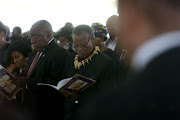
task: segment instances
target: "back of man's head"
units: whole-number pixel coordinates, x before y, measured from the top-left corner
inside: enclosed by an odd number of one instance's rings
[[[12,36],[21,36],[21,28],[19,27],[14,27],[13,30],[12,34],[14,35]]]
[[[72,33],[73,34],[78,36],[84,33],[84,32],[88,33],[89,37],[90,40],[93,36],[94,38],[94,33],[91,27],[87,25],[80,25],[76,27],[75,27]]]
[[[108,22],[116,22],[117,23],[118,16],[117,15],[113,15],[108,18],[106,23],[108,24]]]
[[[107,29],[109,34],[112,39],[114,39],[116,37],[117,33],[117,26],[118,16],[117,15],[113,15],[109,17],[106,22]]]

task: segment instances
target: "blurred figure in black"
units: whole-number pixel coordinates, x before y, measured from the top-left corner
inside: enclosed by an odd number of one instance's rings
[[[10,30],[8,26],[6,24],[6,41],[9,42],[10,42]]]
[[[128,51],[120,45],[121,38],[117,38],[118,28],[118,17],[117,15],[113,15],[109,17],[106,22],[107,30],[109,34],[110,38],[105,42],[105,46],[106,44],[107,48],[109,48],[114,51],[114,52],[111,57],[113,61],[113,63],[115,67],[114,78],[114,87],[116,88],[120,85],[126,80],[128,69],[127,65],[124,64],[124,60],[126,56],[127,53],[128,55]]]
[[[98,103],[97,101],[91,106],[96,105],[96,109],[92,108],[90,113],[86,120],[109,120],[113,119],[132,120],[180,120],[180,79],[179,81],[180,75],[179,73],[180,69],[180,21],[180,2],[177,0],[160,0],[156,1],[150,0],[119,0],[118,6],[119,18],[118,36],[121,40],[121,46],[127,49],[128,53],[126,57],[126,62],[129,66],[131,71],[129,78],[118,90],[111,92],[100,99]]]
[[[113,15],[109,17],[106,22],[107,29],[109,34],[110,38],[105,42],[106,46],[114,51],[116,47],[117,41],[117,22],[118,16],[117,15]]]
[[[15,68],[16,66],[11,65],[11,60],[10,58],[7,62],[5,59],[5,53],[10,44],[8,42],[7,44],[6,37],[6,27],[0,20],[0,65],[1,65],[6,68],[8,67],[11,68],[10,66],[13,66],[12,69],[7,70],[10,72],[12,72]],[[1,95],[0,96],[0,104],[2,104],[6,103],[7,100]]]
[[[12,33],[11,42],[14,42],[19,40],[22,39],[22,35],[21,28],[19,27],[14,27]]]
[[[12,59],[10,56],[7,60],[5,56],[6,55],[6,51],[10,44],[6,41],[6,32],[7,34],[6,30],[7,30],[5,25],[1,22],[0,23],[0,64],[4,67],[10,72],[11,72],[16,68],[15,64],[12,64]]]
[[[67,22],[67,24],[66,22],[64,27],[74,29],[74,27],[72,23],[71,22]]]

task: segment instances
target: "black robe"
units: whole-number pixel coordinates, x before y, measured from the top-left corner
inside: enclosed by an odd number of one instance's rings
[[[99,54],[95,54],[92,58],[92,61],[89,61],[89,65],[88,63],[85,63],[85,66],[81,66],[80,69],[75,69],[74,64],[74,60],[76,53],[74,53],[68,56],[66,67],[65,75],[67,78],[70,77],[74,76],[76,73],[87,77],[92,79],[96,81],[96,83],[91,86],[80,93],[79,92],[78,99],[78,104],[75,104],[74,101],[66,99],[66,111],[65,116],[66,114],[66,120],[71,119],[79,119],[80,116],[81,118],[81,114],[86,111],[88,103],[88,101],[90,101],[93,99],[95,99],[95,94],[104,94],[103,90],[106,88],[108,89],[106,85],[109,84],[109,86],[111,89],[113,82],[108,80],[111,77],[113,70],[112,60],[107,56],[104,54],[100,52],[97,53]],[[69,118],[67,118],[67,114]]]
[[[91,104],[92,108],[88,109],[89,113],[85,115],[87,120],[109,120],[113,119],[124,120],[180,120],[180,93],[179,95],[180,88],[180,72],[179,74],[180,68],[180,55],[179,57],[180,51],[180,47],[178,47],[165,52],[150,61],[144,69],[144,70],[137,74],[138,73],[128,74],[130,75],[126,82],[114,91],[106,94],[108,95],[99,96],[98,100],[94,101]],[[78,120],[83,120],[82,118]]]

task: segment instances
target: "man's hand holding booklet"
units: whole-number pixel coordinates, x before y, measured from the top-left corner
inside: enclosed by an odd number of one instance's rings
[[[81,75],[77,74],[76,73],[73,77],[61,80],[57,85],[58,86],[51,85],[49,84],[39,83],[36,85],[47,85],[52,87],[62,92],[66,97],[70,97],[71,99],[76,100],[78,99],[78,93],[82,91],[90,86],[96,82],[96,81]]]

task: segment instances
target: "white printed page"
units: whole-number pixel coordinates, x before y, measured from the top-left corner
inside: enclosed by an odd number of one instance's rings
[[[71,77],[72,78],[67,78],[62,80],[58,83],[57,88],[58,90],[69,81],[73,78]]]
[[[57,86],[51,85],[49,84],[39,83],[36,85],[45,85],[50,86],[58,90],[70,80],[71,80],[72,76],[71,78],[67,78],[60,81],[59,82],[57,85]]]
[[[2,67],[4,66],[0,65],[0,69],[4,68]]]

